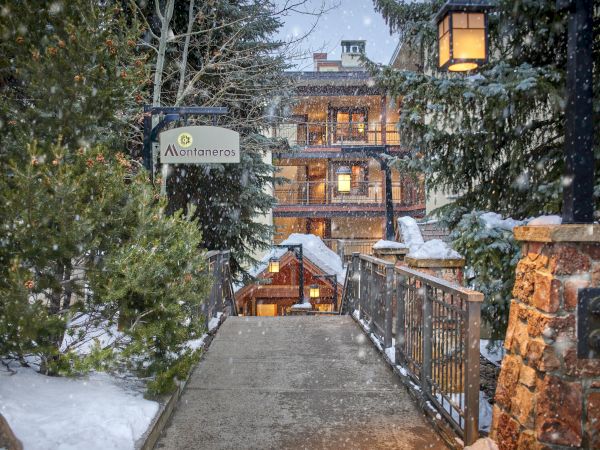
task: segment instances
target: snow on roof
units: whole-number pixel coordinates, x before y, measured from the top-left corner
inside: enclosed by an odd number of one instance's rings
[[[411,249],[407,257],[410,257],[420,259],[461,259],[462,257],[459,253],[454,250],[445,242],[439,239],[434,239],[429,241],[428,241],[421,245]]]
[[[554,225],[560,225],[562,222],[562,218],[557,215],[544,215],[538,217],[531,220],[526,224],[529,226]]]
[[[515,220],[509,217],[510,218],[503,219],[501,215],[497,213],[493,212],[488,212],[481,214],[481,218],[485,224],[487,228],[500,228],[505,230],[512,231],[515,226],[520,226],[526,223],[523,221]]]
[[[305,234],[293,233],[285,240],[281,244],[285,245],[296,244],[302,244],[303,248],[303,255],[316,265],[326,274],[336,274],[338,283],[343,285],[345,276],[345,270],[341,258],[333,251],[327,247],[319,237],[312,234]],[[285,251],[286,249],[279,249]]]
[[[407,245],[403,243],[392,241],[384,240],[382,239],[373,245],[373,249],[406,249]]]
[[[415,219],[408,216],[398,217],[398,224],[400,227],[402,239],[407,246],[412,249],[417,246],[422,245],[424,241],[422,236],[418,225]]]
[[[322,270],[324,274],[333,274],[337,275],[337,283],[343,285],[346,271],[344,267],[341,259],[336,253],[329,249],[319,237],[311,234],[307,234],[293,233],[285,240],[280,245],[302,244],[304,258],[306,258]],[[267,269],[270,258],[281,258],[287,251],[287,249],[275,247],[255,266],[248,271],[251,276],[256,277],[261,273]],[[245,285],[238,284],[234,286],[235,293]]]

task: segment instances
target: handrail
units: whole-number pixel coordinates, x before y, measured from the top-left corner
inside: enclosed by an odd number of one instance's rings
[[[436,277],[404,266],[395,266],[391,263],[368,255],[353,253],[351,262],[348,266],[348,283],[342,300],[348,310],[358,310],[358,316],[382,342],[384,349],[394,348],[395,363],[401,365],[413,383],[419,386],[423,401],[429,402],[463,440],[469,446],[479,437],[478,426],[479,402],[479,358],[480,312],[483,294]]]
[[[206,258],[208,263],[207,272],[213,277],[213,282],[209,296],[202,308],[201,314],[208,324],[210,319],[218,317],[218,313],[225,313],[229,315],[237,315],[237,311],[230,268],[230,250],[221,251],[213,250],[206,253]]]
[[[483,302],[484,298],[483,293],[469,289],[443,279],[435,277],[429,274],[412,269],[406,266],[396,266],[395,268],[396,272],[409,276],[412,276],[424,282],[440,289],[446,289],[470,302]]]

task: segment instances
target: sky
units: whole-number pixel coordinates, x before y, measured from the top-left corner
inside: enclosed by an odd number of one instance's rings
[[[388,64],[397,44],[397,37],[391,36],[388,28],[380,14],[375,11],[372,0],[308,0],[306,5],[301,8],[305,11],[313,11],[319,9],[323,1],[331,8],[318,19],[315,29],[299,45],[300,50],[305,54],[303,59],[294,59],[295,70],[312,70],[312,52],[327,51],[329,59],[340,59],[341,48],[340,41],[344,39],[353,40],[367,40],[366,52],[368,57],[375,62]],[[308,33],[317,18],[311,15],[293,12],[284,17],[284,25],[280,30],[279,38],[289,41]],[[286,4],[286,0],[275,0],[278,5]]]

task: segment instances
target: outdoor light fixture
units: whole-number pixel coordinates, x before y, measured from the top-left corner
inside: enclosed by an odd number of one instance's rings
[[[487,11],[492,7],[486,0],[469,0],[455,1],[451,0],[444,5],[435,17],[438,29],[438,41],[439,61],[438,65],[440,69],[455,72],[462,72],[475,69],[488,61]]]
[[[351,189],[351,175],[352,173],[350,167],[343,166],[338,168],[336,172],[337,178],[337,184],[338,192],[344,194],[350,193]]]
[[[280,260],[277,258],[271,258],[269,262],[268,269],[269,272],[272,273],[279,273],[280,269]]]
[[[310,286],[309,292],[309,296],[311,299],[315,299],[320,297],[320,290],[319,285],[315,284],[314,284]]]

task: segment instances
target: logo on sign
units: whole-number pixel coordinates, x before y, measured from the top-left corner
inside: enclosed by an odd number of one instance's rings
[[[182,147],[185,148],[189,147],[192,145],[193,141],[192,135],[186,132],[184,132],[179,135],[177,139],[177,143]]]

